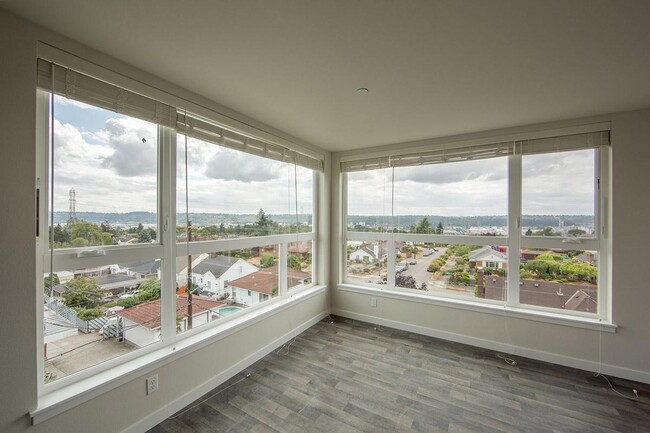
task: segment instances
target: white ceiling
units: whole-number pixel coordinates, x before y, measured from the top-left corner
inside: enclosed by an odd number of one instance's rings
[[[35,22],[309,142],[334,151],[641,108],[650,106],[650,1],[588,0],[362,1],[358,0],[284,1],[143,0],[133,1],[76,0],[7,0],[1,6]],[[371,89],[365,97],[354,93],[359,86]]]

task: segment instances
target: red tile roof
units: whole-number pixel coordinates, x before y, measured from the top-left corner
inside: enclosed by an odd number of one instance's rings
[[[134,306],[118,312],[116,314],[140,325],[153,329],[160,327],[160,314],[161,309],[160,300],[156,300]],[[193,316],[208,310],[213,310],[225,304],[224,302],[216,301],[198,296],[192,296]],[[188,300],[187,295],[176,296],[176,316],[187,317]]]
[[[271,267],[261,270],[229,282],[228,285],[238,288],[271,295],[274,289],[278,287],[278,266],[276,265]],[[300,284],[301,280],[309,277],[310,275],[304,272],[292,269],[290,268],[288,286],[291,287]]]

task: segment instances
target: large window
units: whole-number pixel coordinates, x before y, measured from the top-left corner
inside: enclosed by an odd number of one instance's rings
[[[137,357],[196,332],[245,315],[295,290],[312,286],[319,273],[313,267],[316,245],[314,210],[318,173],[323,161],[269,141],[227,130],[218,124],[60,66],[39,60],[39,158],[37,162],[38,207],[37,230],[39,297],[42,308],[42,360],[43,392]]]
[[[343,282],[383,289],[387,288],[437,297],[455,298],[577,315],[604,316],[605,310],[599,302],[607,293],[604,286],[607,264],[602,258],[606,256],[605,211],[609,135],[605,131],[497,144],[341,162],[344,179],[346,246]]]

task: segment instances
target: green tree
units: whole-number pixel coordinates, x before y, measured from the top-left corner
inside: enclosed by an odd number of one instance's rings
[[[561,233],[553,231],[554,230],[550,227],[546,227],[542,230],[534,232],[534,236],[561,236]]]
[[[419,221],[415,227],[415,231],[416,233],[427,234],[432,232],[432,228],[431,224],[428,219],[428,218],[424,217],[423,219]]]
[[[263,254],[261,258],[260,265],[263,268],[267,268],[272,266],[275,265],[276,261],[276,256],[272,254],[268,253],[264,254]]]
[[[104,291],[99,287],[94,278],[78,277],[66,283],[62,297],[65,305],[69,307],[76,307],[88,309],[92,309],[99,305],[103,295]]]
[[[139,232],[138,237],[138,243],[150,243],[152,239],[148,231],[147,230],[143,230]]]
[[[146,281],[140,284],[138,288],[140,292],[137,296],[138,300],[145,302],[160,299],[161,293],[161,285],[160,280],[154,279],[147,279]]]
[[[444,230],[444,228],[442,222],[439,222],[435,231],[436,234],[443,234]]]
[[[82,320],[87,321],[101,317],[103,314],[101,310],[96,308],[91,308],[93,309],[80,309],[77,313],[77,317]]]
[[[46,292],[50,292],[49,291],[52,287],[57,285],[61,283],[60,282],[58,275],[55,273],[52,274],[48,274],[44,279],[44,288]]]
[[[581,229],[576,228],[574,229],[570,229],[567,233],[569,236],[576,237],[583,235],[587,233],[586,231]]]
[[[302,262],[299,256],[293,255],[289,255],[288,258],[288,264],[290,268],[297,270],[301,270],[302,266]]]
[[[532,236],[533,234],[532,230],[529,227],[525,233],[526,236]]]
[[[95,224],[82,220],[77,220],[71,224],[70,229],[70,236],[73,240],[73,246],[75,241],[79,238],[83,238],[87,241],[87,245],[101,245],[103,240],[102,236],[102,232],[99,226]]]

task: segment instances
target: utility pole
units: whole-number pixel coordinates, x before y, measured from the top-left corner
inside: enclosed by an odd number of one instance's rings
[[[188,268],[187,277],[188,275],[187,284],[187,295],[188,303],[187,310],[188,320],[187,324],[188,326],[188,330],[192,328],[192,256],[188,254]],[[187,232],[187,238],[188,246],[191,241],[191,230],[192,228],[191,221],[188,221]]]

